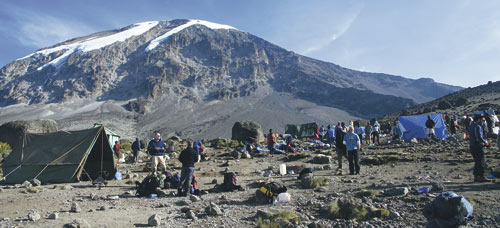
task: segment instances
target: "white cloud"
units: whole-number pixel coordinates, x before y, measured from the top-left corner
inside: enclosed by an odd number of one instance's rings
[[[53,45],[66,40],[91,33],[97,30],[85,24],[65,18],[59,18],[55,16],[49,15],[34,11],[27,10],[7,5],[8,8],[2,12],[7,14],[12,21],[12,23],[4,24],[1,29],[5,33],[9,34],[16,39],[23,45],[29,47],[41,48]]]
[[[339,38],[345,33],[347,32],[358,16],[360,14],[362,7],[361,7],[350,13],[337,25],[333,27],[333,33],[328,38],[326,37],[315,44],[311,46],[305,48],[305,51],[302,53],[306,55],[319,50],[329,45]]]

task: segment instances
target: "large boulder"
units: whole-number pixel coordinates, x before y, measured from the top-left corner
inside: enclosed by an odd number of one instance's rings
[[[9,144],[13,149],[19,139],[26,133],[47,133],[54,132],[58,131],[58,125],[56,121],[49,119],[40,119],[42,120],[18,121],[14,121],[8,122],[0,126],[0,142],[5,142]]]
[[[248,139],[249,138],[254,138],[259,142],[264,141],[264,135],[262,129],[262,127],[258,123],[251,121],[238,121],[240,122],[235,122],[235,123],[232,128],[232,137],[231,139],[240,141],[244,141]]]

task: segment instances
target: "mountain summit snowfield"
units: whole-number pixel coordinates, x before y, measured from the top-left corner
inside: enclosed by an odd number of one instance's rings
[[[386,74],[355,71],[288,51],[253,35],[230,26],[199,20],[179,20],[155,21],[137,23],[121,29],[100,32],[72,39],[41,50],[6,65],[0,69],[0,122],[22,119],[50,118],[57,120],[62,129],[69,130],[86,128],[95,122],[107,124],[125,137],[133,137],[137,135],[150,135],[152,131],[159,131],[167,135],[214,138],[230,136],[233,123],[242,120],[254,120],[264,127],[282,131],[287,123],[303,123],[315,121],[324,124],[358,118],[368,118],[382,115],[438,98],[462,88],[434,82],[431,78],[423,78],[415,80]]]

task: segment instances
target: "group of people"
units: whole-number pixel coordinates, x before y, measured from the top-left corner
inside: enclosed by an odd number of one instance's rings
[[[187,140],[187,146],[179,155],[178,159],[182,164],[181,175],[181,179],[178,191],[178,196],[187,196],[190,190],[194,172],[195,163],[199,162],[201,158],[201,153],[203,149],[201,142],[199,141]],[[158,168],[160,168],[165,172],[167,169],[165,154],[166,152],[166,146],[165,142],[161,138],[161,134],[157,132],[154,138],[148,144],[146,148],[148,154],[151,155],[152,165],[152,174],[159,174]],[[134,156],[136,163],[138,159],[139,152],[142,147],[140,140],[137,137],[136,140],[132,145],[132,149]]]
[[[360,125],[360,123],[356,121],[350,121],[348,125],[353,127],[353,133],[357,134],[360,140],[360,144],[369,144],[373,143],[379,145],[380,143],[381,130],[381,126],[377,120],[373,118],[373,124],[369,122],[364,127]],[[343,133],[347,133],[347,128],[344,122],[338,122],[336,126],[332,129],[331,125],[328,125],[326,130],[323,125],[318,131],[319,135],[316,139],[324,138],[333,148],[334,143],[338,137],[337,138],[337,133],[341,134],[340,129]]]

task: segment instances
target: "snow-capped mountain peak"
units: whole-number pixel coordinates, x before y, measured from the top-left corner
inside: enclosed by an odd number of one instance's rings
[[[185,23],[175,28],[174,28],[153,40],[150,43],[146,48],[145,51],[148,52],[154,49],[155,48],[165,40],[172,35],[181,31],[184,29],[197,24],[206,26],[211,29],[232,29],[237,30],[237,29],[231,26],[227,25],[219,24],[202,20],[194,20],[192,19]]]
[[[52,53],[57,51],[66,50],[65,53],[40,67],[36,70],[41,70],[49,65],[53,65],[59,67],[67,58],[70,54],[77,52],[86,52],[94,50],[99,49],[112,44],[116,42],[122,42],[131,37],[143,34],[143,33],[148,31],[159,23],[158,21],[150,21],[148,22],[137,23],[131,26],[128,30],[121,31],[111,35],[100,37],[92,37],[82,41],[58,46],[51,48],[44,49],[36,52],[28,56],[24,57],[25,58],[29,57],[33,55],[39,55],[46,56]]]

